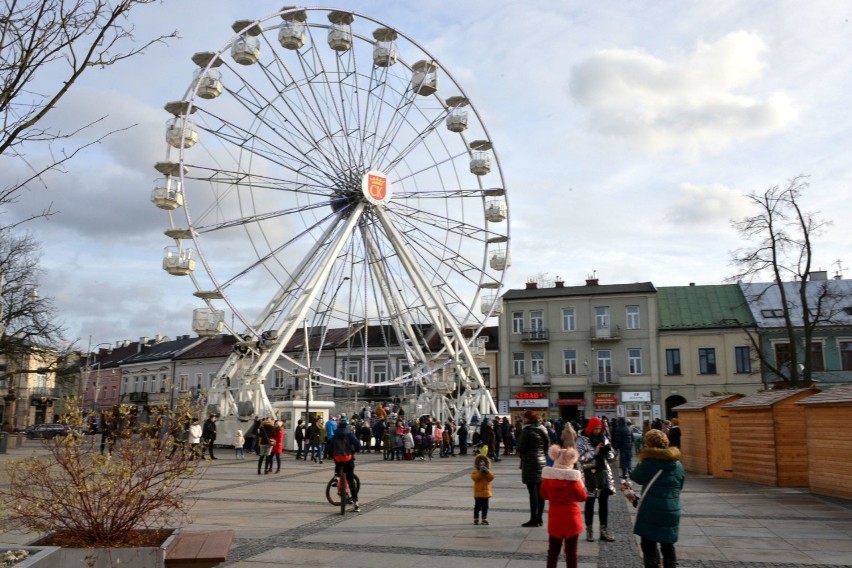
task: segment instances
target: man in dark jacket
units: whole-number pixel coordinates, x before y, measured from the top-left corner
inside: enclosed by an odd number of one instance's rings
[[[205,459],[205,452],[209,450],[210,458],[212,460],[219,459],[214,456],[214,449],[217,429],[215,423],[217,418],[215,414],[210,414],[208,418],[204,423],[202,429],[202,454],[201,459]]]
[[[331,446],[330,452],[335,464],[335,475],[337,475],[342,471],[346,476],[353,503],[353,510],[359,513],[360,507],[358,501],[358,487],[354,480],[355,459],[353,455],[361,449],[361,441],[348,429],[348,421],[343,417],[340,421],[334,435],[329,445]]]
[[[621,477],[626,479],[632,470],[632,456],[633,444],[632,433],[624,417],[617,418],[613,434],[612,445],[613,449],[618,452],[619,462],[622,474]]]
[[[304,427],[303,420],[299,419],[296,426],[294,435],[297,446],[297,454],[295,458],[297,460],[301,458],[303,451],[303,445],[305,432],[304,431]]]

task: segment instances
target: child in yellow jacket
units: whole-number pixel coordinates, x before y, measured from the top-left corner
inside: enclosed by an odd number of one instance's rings
[[[492,495],[491,483],[495,476],[490,470],[491,463],[488,457],[479,453],[474,460],[474,470],[471,474],[471,478],[474,483],[474,497],[475,501],[474,512],[474,525],[480,524],[480,513],[482,525],[490,525],[487,519],[489,504],[489,500]]]

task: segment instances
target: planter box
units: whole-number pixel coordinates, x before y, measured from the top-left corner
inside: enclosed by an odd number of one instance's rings
[[[12,546],[0,548],[0,555],[10,550],[13,551],[26,550],[30,555],[22,561],[15,564],[13,568],[63,568],[64,564],[61,563],[61,559],[59,553],[61,548],[52,546]]]
[[[161,545],[148,547],[79,548],[60,547],[56,557],[58,562],[57,567],[65,567],[84,566],[88,568],[111,568],[118,565],[124,568],[164,568],[166,551],[177,536],[177,531],[174,531]],[[34,541],[32,545],[38,546],[40,542],[49,541],[50,535]]]

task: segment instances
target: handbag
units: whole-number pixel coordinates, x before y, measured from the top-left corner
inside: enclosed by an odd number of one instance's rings
[[[636,495],[632,488],[629,481],[625,480],[622,484],[621,488],[623,493],[628,500],[632,502],[634,508],[638,508],[641,504],[644,496],[661,474],[663,469],[660,469],[652,478],[648,484],[643,487],[642,494],[639,496]]]

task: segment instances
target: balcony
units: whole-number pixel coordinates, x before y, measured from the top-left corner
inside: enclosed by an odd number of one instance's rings
[[[601,327],[595,326],[591,328],[591,340],[599,342],[612,342],[621,340],[621,330],[620,326],[609,326]]]
[[[141,392],[130,392],[128,398],[130,402],[143,403],[147,403],[148,399],[148,393],[143,391]]]
[[[594,371],[589,376],[589,384],[594,386],[609,385],[620,385],[620,377],[615,371]]]
[[[521,343],[531,344],[540,343],[549,343],[549,338],[548,331],[543,329],[524,329],[522,332]]]
[[[537,373],[529,372],[524,375],[524,386],[543,386],[550,385],[550,373]]]

